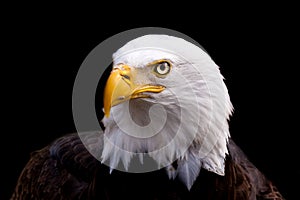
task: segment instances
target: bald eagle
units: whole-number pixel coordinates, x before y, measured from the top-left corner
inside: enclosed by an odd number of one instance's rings
[[[218,67],[207,53],[197,46],[181,38],[165,35],[151,35],[136,38],[127,43],[113,54],[113,66],[105,85],[103,96],[103,130],[69,134],[62,137],[40,150],[35,151],[21,173],[11,200],[20,199],[239,199],[284,199],[274,184],[263,175],[247,158],[242,151],[233,141],[230,137],[228,121],[233,110],[225,83]]]

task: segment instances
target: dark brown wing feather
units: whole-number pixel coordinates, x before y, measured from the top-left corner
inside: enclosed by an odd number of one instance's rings
[[[52,144],[38,151],[32,153],[31,157],[20,176],[13,194],[10,200],[31,199],[138,199],[194,199],[255,200],[280,200],[284,199],[273,184],[250,162],[239,148],[230,140],[228,145],[229,149],[229,155],[226,160],[225,176],[220,176],[202,169],[190,192],[177,178],[174,180],[169,180],[164,170],[140,174],[125,173],[118,171],[114,171],[110,175],[108,167],[100,164],[84,147],[78,135],[68,135],[57,140]],[[93,135],[89,135],[93,140]]]
[[[85,149],[78,136],[74,134],[75,135],[68,135],[57,140],[53,144],[31,154],[31,157],[22,172],[17,183],[15,190],[10,200],[23,199],[86,199],[87,192],[90,181],[91,183],[92,175],[98,162]]]
[[[227,158],[226,163],[225,176],[223,177],[217,176],[215,182],[216,190],[215,195],[219,196],[218,198],[224,199],[239,200],[247,199],[252,200],[280,200],[284,199],[272,182],[267,179],[247,158],[237,145],[230,139],[228,146],[229,150],[229,155]]]

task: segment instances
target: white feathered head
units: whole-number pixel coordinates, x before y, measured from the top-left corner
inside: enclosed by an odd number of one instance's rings
[[[146,155],[151,157],[157,164],[158,168],[165,167],[170,177],[179,176],[189,189],[200,172],[201,167],[220,175],[224,175],[224,162],[227,151],[227,143],[229,136],[228,119],[232,111],[232,107],[226,86],[218,67],[207,53],[197,46],[180,38],[164,35],[145,35],[129,42],[113,54],[113,69],[107,81],[104,93],[104,109],[105,115],[103,122],[105,129],[104,144],[102,154],[102,161],[108,161],[111,168],[116,168],[121,160],[125,170],[129,170],[133,156],[137,155],[141,158]],[[176,169],[171,166],[175,161],[179,165]]]

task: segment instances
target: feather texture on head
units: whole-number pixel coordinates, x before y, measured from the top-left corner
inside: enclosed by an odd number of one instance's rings
[[[199,47],[180,38],[164,35],[145,35],[127,43],[113,54],[114,66],[129,66],[134,78],[131,82],[136,85],[156,85],[163,86],[165,90],[158,92],[151,92],[143,91],[141,98],[133,98],[123,103],[119,103],[111,108],[112,116],[103,118],[105,129],[104,145],[102,155],[102,161],[110,159],[110,168],[116,168],[121,160],[127,171],[133,155],[146,153],[158,163],[158,168],[170,166],[175,160],[178,166],[174,173],[178,177],[190,188],[200,172],[201,167],[220,175],[224,175],[225,157],[228,152],[227,147],[228,138],[230,137],[228,123],[227,121],[233,110],[229,95],[218,67],[206,52]],[[159,76],[153,72],[153,63],[160,63],[161,61],[168,62],[171,68],[167,75]],[[165,66],[161,66],[160,71],[165,70]]]

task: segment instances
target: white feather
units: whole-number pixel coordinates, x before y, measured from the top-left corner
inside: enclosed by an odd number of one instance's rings
[[[144,163],[143,159],[144,155],[143,153],[139,153],[138,155],[140,163],[143,164],[144,164]]]
[[[194,182],[198,176],[201,168],[201,161],[191,152],[187,152],[185,156],[180,160],[178,162],[178,166],[177,171],[179,179],[186,185],[189,190],[190,190]]]
[[[102,161],[110,160],[110,166],[116,169],[121,159],[126,171],[130,165],[130,161],[135,153],[151,152],[149,154],[158,164],[159,168],[165,166],[168,174],[172,162],[180,157],[178,164],[177,174],[190,190],[199,173],[201,167],[220,175],[224,175],[225,171],[224,160],[227,153],[227,142],[230,135],[227,121],[233,110],[227,89],[218,67],[209,56],[200,48],[182,39],[164,35],[147,35],[131,41],[117,51],[113,56],[114,64],[125,63],[135,69],[139,78],[139,83],[150,84],[148,83],[165,85],[166,89],[160,93],[153,95],[154,99],[140,99],[132,100],[129,105],[125,103],[112,107],[110,118],[104,118],[105,132],[104,146],[101,157]],[[171,61],[173,66],[171,71],[166,78],[156,78],[151,72],[147,64],[159,59],[167,59]],[[130,128],[133,135],[147,134],[158,129],[158,133],[152,137],[146,138],[137,138],[125,132],[123,128],[119,127],[118,121]],[[167,117],[167,122],[163,115],[156,112],[151,112],[151,106],[158,103],[162,106]],[[182,124],[182,117],[183,113],[188,113],[185,117]],[[130,119],[123,113],[130,113]],[[155,123],[147,126],[148,121]],[[172,172],[169,177],[174,178]],[[175,133],[178,137],[174,139]]]
[[[170,179],[174,180],[176,178],[177,172],[176,174],[176,170],[172,165],[168,165],[170,166],[165,167],[166,172],[169,178]]]

